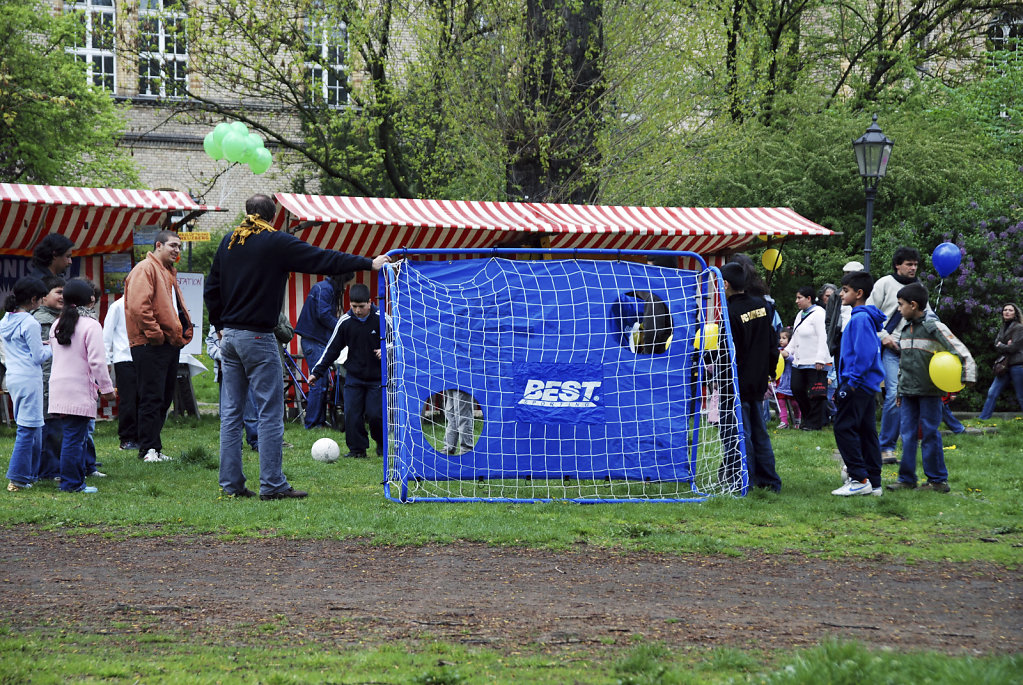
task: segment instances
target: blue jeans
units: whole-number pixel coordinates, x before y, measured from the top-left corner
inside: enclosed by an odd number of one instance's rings
[[[944,422],[953,433],[958,434],[964,432],[965,428],[961,422],[954,416],[947,403],[942,402],[942,418]]]
[[[883,346],[881,358],[885,376],[884,401],[882,409],[881,429],[879,436],[880,445],[882,452],[895,450],[901,428],[900,417],[900,408],[895,405],[900,355]]]
[[[903,396],[900,414],[903,449],[898,478],[900,482],[916,485],[916,456],[918,437],[918,432],[922,432],[920,443],[924,474],[929,482],[946,482],[948,476],[943,454],[943,445],[939,430],[942,414],[941,396]]]
[[[221,343],[222,365],[220,451],[220,467],[219,482],[225,493],[236,494],[246,489],[242,461],[242,438],[245,408],[250,392],[257,414],[260,472],[260,494],[266,495],[286,491],[290,486],[282,471],[283,419],[284,415],[283,372],[278,345],[272,332],[256,332],[237,329],[224,329]]]
[[[308,390],[304,423],[306,430],[325,424],[325,411],[326,395],[328,383],[326,378],[322,378]],[[313,368],[325,350],[325,346],[314,341],[303,338],[300,344],[311,374]]]
[[[761,401],[743,401],[741,403],[742,417],[745,430],[745,440],[747,467],[750,483],[755,487],[767,488],[777,492],[781,492],[781,480],[775,469],[775,455],[760,408]]]
[[[1023,365],[1015,365],[1009,367],[1008,373],[1004,375],[995,377],[990,388],[982,410],[978,418],[983,419],[990,419],[992,415],[998,397],[1011,380],[1011,382],[1014,388],[1018,404],[1022,413],[1023,411]]]
[[[61,468],[61,477],[60,490],[67,492],[74,492],[82,490],[85,486],[86,468],[86,440],[91,417],[69,415],[62,418],[63,428],[63,437],[60,462]]]
[[[24,485],[33,483],[37,477],[42,446],[43,427],[29,427],[17,425],[14,445],[6,477],[15,484]]]

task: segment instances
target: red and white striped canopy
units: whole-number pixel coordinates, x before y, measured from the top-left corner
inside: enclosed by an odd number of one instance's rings
[[[276,219],[278,226],[292,228],[305,221],[322,222],[301,232],[301,237],[316,246],[370,256],[399,248],[489,248],[527,233],[548,235],[551,248],[653,249],[687,250],[706,255],[740,248],[758,236],[784,237],[833,235],[832,231],[807,219],[788,208],[690,208],[605,206],[529,203],[456,201],[322,196],[279,193],[275,196],[281,208]]]
[[[134,229],[139,226],[161,225],[168,213],[186,212],[224,211],[219,208],[196,204],[185,192],[32,185],[0,183],[0,254],[31,256],[33,248],[42,237],[50,233],[61,233],[74,242],[76,256],[123,252],[131,249]]]

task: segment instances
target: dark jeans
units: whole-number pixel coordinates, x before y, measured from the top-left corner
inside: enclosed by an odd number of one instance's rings
[[[818,371],[814,368],[804,369],[792,368],[791,387],[802,416],[801,427],[816,430],[821,429],[825,422],[826,394],[818,397],[810,397],[808,393],[811,386],[820,381],[827,385],[827,370]]]
[[[144,457],[150,449],[162,452],[161,431],[174,396],[180,348],[170,345],[153,346],[148,344],[130,348],[137,374],[138,400],[138,422],[139,458]]]
[[[383,446],[382,405],[382,389],[380,380],[369,381],[360,379],[349,374],[346,378],[343,393],[345,408],[346,444],[351,452],[365,452],[370,446],[364,422],[369,421],[371,435],[378,445]]]
[[[751,484],[755,487],[766,488],[780,493],[782,483],[775,466],[775,457],[772,446],[763,417],[760,400],[750,401],[743,400],[741,404],[742,415],[745,431],[745,440],[747,467]]]
[[[306,407],[304,423],[306,430],[325,424],[325,414],[326,394],[328,386],[326,374],[324,378],[320,379],[314,385],[309,388],[306,400]],[[311,372],[326,348],[317,342],[303,338],[301,342],[301,347],[307,363]]]
[[[63,421],[58,417],[46,418],[42,436],[42,449],[38,479],[51,479],[60,476],[60,457],[63,438]]]
[[[117,391],[118,395],[118,435],[121,443],[138,441],[138,399],[137,395],[138,387],[137,374],[133,362],[119,362],[114,364]]]
[[[882,459],[875,418],[876,408],[875,393],[871,391],[856,389],[843,398],[836,394],[835,400],[837,409],[834,427],[835,441],[845,463],[849,477],[858,481],[869,480],[873,488],[881,487]]]
[[[90,421],[89,417],[68,415],[62,418],[63,430],[63,441],[61,450],[60,465],[61,480],[60,490],[67,492],[81,491],[85,487],[86,467],[86,440]]]

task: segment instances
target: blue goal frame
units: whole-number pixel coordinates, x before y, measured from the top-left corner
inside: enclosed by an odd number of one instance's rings
[[[510,502],[532,503],[556,501],[566,501],[578,503],[661,502],[702,502],[715,495],[701,492],[693,484],[693,496],[672,498],[554,498],[480,497],[417,497],[409,500],[408,469],[403,472],[398,493],[392,493],[389,469],[392,456],[389,449],[390,439],[390,428],[387,386],[389,382],[387,341],[388,323],[388,308],[381,305],[379,309],[381,344],[381,378],[384,425],[383,464],[383,481],[385,498],[395,502]],[[416,256],[470,256],[493,257],[531,255],[547,255],[569,257],[599,256],[606,257],[640,256],[645,257],[662,256],[693,259],[701,268],[701,274],[713,273],[719,284],[723,282],[718,267],[709,267],[702,255],[687,251],[627,249],[571,248],[489,248],[467,249],[413,249],[402,248],[389,251],[387,255],[393,258],[404,258]],[[721,304],[721,316],[719,344],[726,343],[731,369],[732,395],[735,399],[734,415],[737,445],[740,460],[737,464],[741,479],[740,497],[748,493],[749,484],[744,429],[738,392],[734,355],[735,351],[727,313],[727,303],[722,291],[718,291]],[[395,270],[386,264],[378,273],[378,284],[381,299],[395,282]],[[693,424],[695,438],[690,446],[691,458],[695,463],[700,429],[700,412],[694,412]],[[701,388],[705,379],[703,363],[697,365],[696,383]],[[703,300],[710,300],[709,278],[704,274]],[[532,475],[524,473],[506,477],[528,479]]]

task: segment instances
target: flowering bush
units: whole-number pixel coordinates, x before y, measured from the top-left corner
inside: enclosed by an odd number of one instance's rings
[[[980,196],[959,206],[950,206],[935,210],[913,242],[927,257],[940,242],[951,242],[959,246],[962,256],[960,267],[947,278],[941,279],[931,268],[926,256],[919,276],[931,293],[931,304],[937,314],[968,346],[978,363],[979,375],[976,390],[963,394],[966,402],[978,409],[993,377],[991,366],[996,356],[992,344],[1002,322],[1001,311],[1004,303],[1013,302],[1019,306],[1023,297],[1023,196]],[[1008,392],[1003,399],[1008,410],[1015,406],[1015,399]]]

